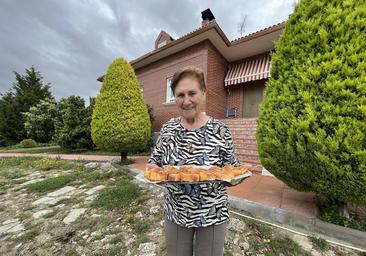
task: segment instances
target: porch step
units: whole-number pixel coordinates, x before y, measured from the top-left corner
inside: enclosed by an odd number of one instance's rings
[[[254,156],[259,157],[258,153],[257,148],[239,148],[237,145],[235,148],[235,153],[239,155],[241,155]]]

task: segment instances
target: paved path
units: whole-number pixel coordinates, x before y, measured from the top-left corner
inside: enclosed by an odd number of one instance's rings
[[[307,217],[315,217],[315,202],[313,193],[298,192],[288,187],[282,182],[276,178],[271,176],[263,176],[253,172],[253,176],[247,179],[240,184],[236,186],[228,188],[229,194],[243,199],[261,204],[266,206],[283,209],[294,213],[303,215]],[[84,155],[58,154],[48,154],[44,153],[38,154],[8,153],[0,153],[0,157],[9,157],[13,156],[17,157],[26,156],[35,156],[55,158],[59,158],[67,160],[105,161],[117,161],[121,158],[118,156]],[[143,171],[145,168],[148,157],[144,156],[133,156],[128,158],[136,162],[130,166]]]

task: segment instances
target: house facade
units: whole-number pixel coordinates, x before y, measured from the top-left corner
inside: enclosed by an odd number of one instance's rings
[[[154,116],[153,131],[158,132],[163,124],[171,118],[180,115],[174,103],[174,97],[170,88],[170,83],[174,73],[181,68],[188,66],[194,66],[204,71],[206,86],[206,97],[205,110],[208,115],[224,121],[229,127],[233,136],[236,155],[243,164],[251,164],[254,169],[261,169],[256,146],[255,134],[259,105],[262,99],[266,83],[270,75],[270,55],[274,48],[274,42],[280,35],[284,28],[284,22],[229,42],[229,40],[216,22],[213,13],[208,9],[201,13],[202,17],[201,26],[195,30],[177,39],[173,39],[167,32],[161,31],[156,39],[154,50],[130,62],[134,69],[141,87],[145,102],[153,107]]]

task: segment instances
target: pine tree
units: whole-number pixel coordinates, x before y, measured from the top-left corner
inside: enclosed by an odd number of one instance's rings
[[[267,85],[264,99],[260,107],[257,135],[258,146],[262,165],[292,188],[303,191],[313,191],[336,201],[366,203],[366,33],[366,0],[331,0],[327,1],[317,0],[303,0],[296,7],[286,24],[285,30],[276,44],[276,50],[272,58],[271,78]]]
[[[97,97],[93,112],[92,123],[92,137],[95,144],[100,148],[108,151],[121,152],[121,161],[127,159],[128,152],[139,150],[144,148],[149,141],[151,130],[151,125],[149,120],[149,116],[147,108],[143,100],[136,76],[133,69],[129,63],[120,58],[115,60],[109,67],[107,72],[104,78],[100,93]]]
[[[26,73],[24,75],[14,72],[16,81],[13,84],[12,89],[6,94],[2,96],[5,100],[4,104],[0,104],[0,107],[10,106],[6,104],[11,104],[11,112],[7,111],[6,108],[0,110],[0,134],[8,144],[16,143],[26,138],[27,135],[24,126],[25,118],[22,114],[29,111],[30,107],[34,106],[40,102],[40,100],[47,98],[53,99],[50,90],[50,84],[44,84],[42,81],[43,78],[40,73],[33,66],[29,69],[26,69]]]

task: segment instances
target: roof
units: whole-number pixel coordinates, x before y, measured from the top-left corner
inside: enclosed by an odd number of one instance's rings
[[[275,25],[262,29],[258,31],[239,38],[232,41],[229,41],[225,34],[214,19],[204,26],[182,36],[162,47],[154,50],[134,60],[130,61],[131,65],[136,69],[140,68],[191,46],[205,40],[210,40],[220,52],[228,62],[232,62],[268,51],[272,50],[274,47],[274,42],[280,35],[285,25],[285,22],[279,23]]]
[[[239,61],[242,59],[270,51],[274,49],[274,41],[277,40],[285,26],[285,21],[260,30],[231,41],[227,37],[215,20],[211,20],[206,24],[186,34],[163,46],[145,54],[137,59],[130,61],[130,63],[134,68],[136,70],[159,60],[176,53],[203,41],[209,40],[229,63]],[[97,80],[102,82],[103,76],[101,76]]]

